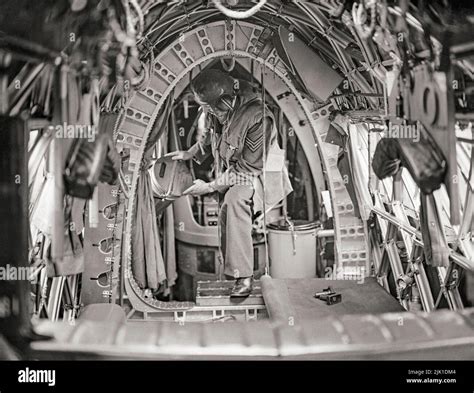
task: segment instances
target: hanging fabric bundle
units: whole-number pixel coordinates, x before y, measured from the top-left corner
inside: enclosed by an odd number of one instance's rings
[[[412,139],[394,138],[382,138],[377,145],[373,158],[372,167],[376,175],[381,179],[395,174],[400,166],[407,168],[416,183],[424,193],[429,194],[440,187],[444,179],[446,173],[447,167],[446,161],[438,146],[433,142],[425,132],[420,132],[420,140],[415,143]]]
[[[168,121],[172,109],[173,97],[171,93],[163,106],[150,133],[147,143],[143,160],[141,164],[137,188],[137,202],[134,219],[135,224],[132,230],[132,250],[133,254],[132,265],[133,277],[142,289],[146,289],[157,290],[167,277],[166,270],[161,248],[159,233],[157,225],[156,213],[150,174],[149,170],[151,166],[153,151],[156,143],[159,138],[168,128]]]
[[[133,276],[141,288],[149,288],[153,290],[157,290],[162,282],[166,280],[166,271],[162,254],[158,229],[156,219],[156,214],[151,187],[150,177],[147,172],[142,174],[138,183],[135,227],[133,231],[133,242],[132,246],[133,252],[133,259],[132,266]]]

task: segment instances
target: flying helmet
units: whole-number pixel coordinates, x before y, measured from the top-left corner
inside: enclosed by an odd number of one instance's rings
[[[236,95],[235,80],[228,74],[216,69],[209,69],[203,71],[192,81],[191,86],[195,96],[196,101],[203,106],[208,106],[212,112],[227,112],[233,109],[233,103]]]

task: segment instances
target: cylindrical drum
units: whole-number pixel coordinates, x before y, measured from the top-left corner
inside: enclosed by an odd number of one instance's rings
[[[268,225],[268,238],[270,265],[270,275],[274,278],[299,278],[316,277],[316,252],[317,238],[316,236],[318,223],[309,221],[295,220],[291,226],[288,222],[280,221]]]

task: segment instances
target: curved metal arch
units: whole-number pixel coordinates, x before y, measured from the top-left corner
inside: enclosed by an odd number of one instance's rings
[[[281,80],[295,98],[301,110],[302,121],[309,125],[321,160],[322,172],[326,174],[327,185],[333,202],[333,210],[335,214],[336,243],[343,241],[339,234],[340,219],[352,226],[360,225],[351,208],[346,210],[343,206],[347,206],[347,200],[341,200],[341,189],[339,181],[339,192],[333,182],[335,158],[326,159],[327,152],[321,139],[329,125],[328,117],[329,113],[328,108],[323,108],[316,112],[313,111],[312,103],[304,99],[288,77],[284,66],[274,50],[265,58],[257,56],[253,53],[255,42],[263,27],[245,22],[238,23],[251,31],[247,43],[239,43],[236,47],[235,38],[236,32],[230,35],[225,21],[218,21],[189,31],[176,40],[160,53],[153,65],[153,74],[144,88],[132,96],[125,109],[125,114],[117,133],[117,146],[121,149],[130,149],[130,156],[128,174],[130,187],[125,232],[125,242],[122,246],[125,253],[122,259],[125,264],[125,286],[135,310],[149,312],[170,308],[166,304],[144,298],[133,277],[132,270],[132,247],[131,237],[140,169],[148,139],[157,117],[165,101],[182,79],[200,65],[211,59],[232,56],[252,59]],[[213,42],[208,35],[217,30],[222,29],[223,37],[219,37]],[[338,251],[339,255],[344,247],[339,247]],[[342,214],[338,214],[339,210],[344,210]]]
[[[338,37],[342,39],[345,43],[353,39],[348,34],[339,30],[325,27],[328,22],[327,17],[319,10],[320,6],[316,4],[312,5],[317,8],[305,8],[304,4],[284,5],[277,6],[276,4],[267,3],[260,12],[247,20],[248,22],[264,26],[277,26],[282,23],[294,27],[299,34],[307,39],[308,45],[314,47],[325,56],[332,60],[339,69],[342,65],[340,58],[335,57],[333,50],[330,46],[331,42]],[[170,11],[166,13],[163,20],[156,20],[149,25],[146,35],[148,37],[160,29],[167,31],[166,39],[176,36],[195,26],[199,22],[203,25],[207,18],[207,22],[214,22],[216,16],[221,18],[224,16],[215,8],[211,8],[198,5],[191,5],[185,10],[172,14],[171,9],[176,10],[176,5],[170,7]],[[148,38],[148,41],[152,41],[154,46],[164,39],[161,35],[157,40]],[[207,13],[198,19],[194,18],[194,13]],[[327,12],[331,9],[336,10],[333,5],[328,5],[324,10]],[[161,27],[162,23],[171,24],[165,28]],[[148,10],[159,4],[158,3],[150,5]],[[325,41],[319,43],[315,38],[319,35],[319,41]],[[186,15],[185,22],[181,21],[183,16]],[[308,29],[312,31],[312,35],[308,33]],[[331,32],[326,36],[326,30]],[[333,30],[338,32],[333,34]]]

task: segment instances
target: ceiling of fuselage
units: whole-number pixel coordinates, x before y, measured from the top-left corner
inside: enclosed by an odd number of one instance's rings
[[[374,97],[381,97],[384,87],[386,70],[396,63],[401,64],[403,55],[399,54],[407,49],[397,41],[396,33],[403,30],[410,38],[410,50],[415,54],[429,53],[432,49],[424,37],[424,26],[430,25],[430,32],[435,33],[441,25],[435,7],[435,3],[423,6],[424,13],[420,14],[414,3],[406,3],[406,9],[401,9],[403,2],[381,1],[381,8],[376,17],[381,26],[377,28],[378,40],[362,36],[361,29],[369,29],[372,22],[369,14],[359,14],[357,24],[355,18],[358,4],[351,0],[297,1],[287,1],[267,0],[263,6],[250,16],[244,19],[233,19],[237,24],[242,21],[262,26],[276,35],[280,25],[294,33],[329,65],[349,81],[343,89]],[[140,1],[140,15],[136,15],[139,28],[137,44],[143,61],[147,61],[188,31],[198,26],[203,26],[219,20],[231,20],[216,5],[214,0],[167,1],[153,0]],[[246,0],[219,1],[228,9],[238,12],[247,12],[259,2]],[[362,109],[370,106],[376,108],[383,104],[382,100],[376,98],[368,99],[359,97],[355,102],[357,107]],[[427,23],[427,17],[430,21],[437,20],[432,23]]]
[[[279,26],[284,26],[294,32],[319,54],[329,64],[344,71],[344,67],[333,46],[338,45],[339,49],[344,50],[346,55],[357,61],[363,61],[363,56],[348,27],[340,20],[334,18],[330,20],[337,7],[317,5],[313,2],[270,1],[266,3],[261,10],[251,17],[245,19],[246,22],[254,23],[272,30],[276,31]],[[150,1],[142,11],[145,15],[143,37],[138,41],[141,52],[146,56],[152,47],[155,53],[161,50],[182,34],[194,27],[216,21],[226,19],[225,15],[213,6],[212,2],[203,1],[169,2]],[[249,1],[239,1],[236,10],[247,9],[255,4]]]
[[[385,72],[395,64],[401,65],[403,61],[403,52],[409,51],[415,54],[418,59],[429,58],[433,53],[433,47],[439,49],[439,44],[426,39],[428,31],[437,40],[444,34],[447,26],[454,32],[462,25],[468,32],[472,22],[469,18],[470,13],[453,3],[442,0],[425,1],[383,0],[374,2],[382,7],[376,13],[376,23],[380,24],[375,31],[378,38],[374,37],[374,30],[365,38],[360,29],[368,31],[372,28],[372,17],[369,10],[371,2],[356,2],[352,0],[314,0],[310,1],[268,0],[254,13],[248,12],[260,2],[247,0],[190,0],[186,1],[138,0],[140,12],[135,16],[139,23],[139,33],[138,46],[143,60],[148,60],[150,53],[156,55],[181,35],[197,26],[204,26],[215,21],[230,19],[218,8],[216,3],[220,3],[231,11],[246,12],[252,15],[244,19],[234,19],[237,23],[241,20],[264,27],[276,34],[278,26],[283,26],[297,35],[329,65],[335,69],[349,81],[344,89],[362,93],[366,95],[380,96],[383,92],[386,76]],[[374,108],[384,104],[381,99],[366,100],[359,97],[359,103],[368,104]],[[401,31],[408,39],[408,43],[397,43]],[[362,5],[358,3],[364,3],[366,8],[360,13]]]
[[[204,6],[202,1],[190,1],[185,4],[156,3],[149,11],[145,18],[145,35],[148,41],[154,44],[158,50],[181,34],[196,26],[205,24],[213,21],[225,19],[225,15],[210,4]],[[334,55],[324,31],[323,24],[329,23],[329,14],[324,14],[314,3],[304,2],[297,4],[282,4],[287,2],[274,2],[265,5],[262,10],[258,12],[253,16],[244,20],[274,29],[281,25],[288,27],[294,31],[329,58]],[[347,46],[352,44],[352,48],[357,48],[356,42],[351,37],[350,31],[340,22],[336,20],[331,20],[332,27],[336,24],[335,29],[346,35]],[[316,17],[321,19],[321,24],[315,21]],[[362,54],[355,52],[357,57],[362,58]],[[239,2],[244,7],[246,2]],[[307,11],[302,7],[308,7]],[[280,3],[280,5],[273,4]]]
[[[273,34],[278,35],[278,26],[283,26],[298,37],[326,63],[349,81],[345,88],[352,91],[381,96],[383,90],[382,81],[378,80],[367,65],[376,62],[378,67],[384,67],[379,63],[390,57],[386,54],[378,52],[376,47],[370,41],[362,44],[354,28],[350,15],[350,1],[344,9],[338,1],[311,2],[307,1],[274,1],[269,1],[253,15],[244,19],[233,19],[237,25],[243,21],[264,27]],[[162,50],[188,31],[198,26],[203,26],[216,21],[230,19],[214,5],[214,1],[178,1],[166,2],[152,0],[141,3],[142,21],[137,44],[142,60],[145,62],[158,55]],[[383,104],[381,99],[372,98],[371,102],[363,97],[359,97],[350,105],[353,109],[376,108]],[[255,6],[256,2],[240,0],[232,2],[237,5],[231,8],[235,11],[245,11]],[[301,92],[307,91],[302,87]]]

